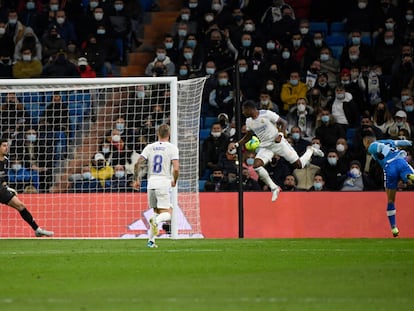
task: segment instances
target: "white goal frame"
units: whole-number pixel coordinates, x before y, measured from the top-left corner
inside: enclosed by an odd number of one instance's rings
[[[179,82],[176,77],[119,77],[115,78],[71,78],[67,79],[61,78],[48,79],[50,78],[40,79],[3,79],[0,88],[0,93],[11,92],[16,92],[21,89],[22,93],[57,90],[62,91],[76,90],[76,85],[83,89],[93,85],[96,89],[100,86],[109,87],[131,86],[141,84],[152,84],[157,83],[169,85],[170,93],[170,122],[171,134],[170,141],[174,144],[178,146],[178,102]],[[178,233],[177,216],[177,207],[179,204],[178,187],[174,187],[172,196],[173,212],[171,223],[171,230],[170,237],[174,239],[180,238]],[[193,172],[198,182],[198,164],[197,171]],[[203,237],[200,231],[195,237]],[[198,129],[197,130],[197,142],[199,142]],[[198,162],[198,148],[196,157]],[[22,220],[22,226],[25,226],[24,222]],[[199,78],[204,79],[203,84],[206,78]],[[181,182],[179,178],[178,184]],[[197,194],[198,196],[198,187]]]

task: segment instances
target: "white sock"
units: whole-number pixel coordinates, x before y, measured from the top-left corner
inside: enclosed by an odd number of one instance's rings
[[[267,171],[264,167],[260,166],[260,167],[255,168],[255,170],[259,176],[262,181],[267,185],[269,186],[271,190],[273,190],[277,188],[277,186],[270,177]]]
[[[302,168],[304,168],[309,165],[311,158],[313,154],[313,152],[312,148],[307,148],[306,152],[299,158],[301,159],[299,159],[302,165]]]

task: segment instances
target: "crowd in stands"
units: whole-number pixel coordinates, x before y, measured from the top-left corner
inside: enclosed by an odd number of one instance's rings
[[[413,97],[414,77],[413,49],[414,37],[414,1],[372,0],[336,1],[312,0],[306,1],[228,1],[216,0],[206,1],[188,0],[184,5],[171,33],[165,36],[163,44],[157,47],[154,60],[147,66],[146,74],[150,76],[175,75],[182,79],[208,75],[201,107],[205,131],[210,131],[209,135],[202,135],[200,176],[204,191],[232,191],[237,189],[238,166],[234,155],[227,152],[228,144],[237,137],[235,122],[235,78],[237,70],[240,87],[240,102],[253,99],[261,109],[270,109],[289,121],[288,129],[285,134],[300,157],[310,144],[324,151],[326,157],[314,160],[309,167],[293,170],[289,164],[277,156],[267,167],[272,179],[285,190],[308,190],[355,191],[378,190],[383,188],[382,172],[361,145],[363,136],[374,132],[378,139],[412,139],[414,127]],[[258,190],[250,181],[257,181],[260,190],[267,190],[246,160],[250,161],[251,153],[243,150],[243,187],[247,190]],[[413,149],[407,149],[407,161],[412,162]]]
[[[270,109],[288,121],[288,130],[285,134],[300,157],[309,145],[322,149],[326,157],[313,159],[308,167],[294,170],[285,160],[276,156],[266,167],[272,179],[285,191],[303,190],[316,191],[362,191],[383,189],[383,172],[366,152],[362,144],[363,136],[373,132],[378,139],[412,139],[414,135],[414,0],[359,0],[341,1],[319,0],[267,0],[257,1],[215,0],[184,0],[176,22],[154,49],[154,59],[146,65],[145,76],[177,76],[179,80],[207,76],[201,108],[203,129],[208,129],[208,135],[200,137],[200,177],[205,191],[236,191],[239,172],[237,157],[227,151],[228,144],[239,135],[236,130],[235,87],[236,69],[240,84],[240,102],[253,99],[261,109]],[[142,1],[124,0],[44,1],[36,0],[0,1],[0,78],[110,76],[113,63],[126,64],[126,54],[132,47],[140,44],[136,32],[143,15]],[[136,89],[135,102],[106,134],[98,152],[73,180],[73,191],[130,191],[131,159],[139,154],[145,144],[154,140],[156,126],[169,120],[163,105],[149,104],[144,90]],[[32,135],[47,142],[49,133],[68,133],[68,125],[63,126],[66,108],[57,104],[46,109],[44,113],[62,121],[26,130],[21,148],[29,147]],[[243,188],[247,191],[268,191],[251,166],[255,152],[243,150]],[[29,178],[35,186],[50,181],[50,164],[54,160],[37,157],[37,176]],[[20,119],[27,118],[16,103],[14,109],[2,105],[2,110],[15,109],[14,121],[18,129]],[[145,120],[135,120],[135,110],[142,111],[142,106],[146,106]],[[413,149],[407,149],[407,160],[412,164]],[[23,169],[19,158],[13,165]],[[2,125],[9,124],[2,117]]]

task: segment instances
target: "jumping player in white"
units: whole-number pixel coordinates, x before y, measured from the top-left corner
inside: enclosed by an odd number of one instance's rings
[[[54,235],[54,232],[42,229],[38,225],[33,218],[32,214],[28,211],[24,203],[17,197],[17,193],[15,189],[8,187],[7,183],[8,179],[8,175],[7,171],[9,166],[9,160],[7,156],[9,149],[9,145],[7,139],[1,139],[0,142],[0,203],[7,205],[15,209],[19,212],[22,219],[28,223],[34,231],[36,237],[44,237],[42,236],[50,237]]]
[[[169,142],[170,134],[170,127],[166,124],[162,124],[158,129],[158,141],[146,146],[142,152],[135,166],[135,175],[134,188],[139,189],[142,177],[145,173],[145,165],[147,169],[148,184],[147,191],[149,205],[154,211],[154,215],[150,220],[150,228],[149,239],[147,245],[150,249],[159,247],[155,243],[155,238],[159,233],[158,224],[171,220],[172,205],[170,196],[171,192],[171,187],[175,187],[179,174],[179,152],[176,146]]]
[[[246,119],[246,132],[245,136],[235,143],[230,143],[228,149],[231,151],[249,141],[254,134],[260,139],[260,144],[254,162],[253,167],[263,182],[268,185],[272,193],[272,202],[276,201],[280,191],[280,187],[275,184],[264,167],[273,157],[276,154],[284,158],[296,168],[305,168],[309,163],[312,155],[323,157],[324,155],[322,151],[309,146],[301,158],[285,138],[282,133],[286,130],[287,122],[277,114],[269,110],[258,110],[255,102],[251,101],[247,101],[243,103],[242,112]]]

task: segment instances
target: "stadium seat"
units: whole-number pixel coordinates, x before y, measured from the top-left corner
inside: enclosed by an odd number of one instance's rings
[[[353,139],[355,135],[356,129],[354,128],[348,128],[346,134],[346,139],[349,147],[352,151],[353,145]]]
[[[335,34],[337,35],[332,35],[326,36],[325,41],[328,46],[345,46],[346,44],[347,38],[345,35]]]
[[[206,180],[199,180],[199,192],[203,192],[204,191],[204,187],[206,182]]]
[[[340,33],[346,33],[346,23],[344,22],[332,22],[330,28],[330,32],[331,34]]]
[[[371,36],[367,35],[363,35],[361,38],[361,43],[365,44],[369,46],[372,46],[372,43]]]
[[[309,23],[310,29],[310,33],[321,32],[325,35],[324,36],[328,35],[328,24],[325,22],[311,22]]]
[[[333,45],[335,46],[330,46],[331,50],[332,50],[332,54],[335,59],[339,60],[342,54],[343,48],[343,46]]]
[[[204,120],[203,128],[206,129],[210,129],[212,124],[217,121],[217,117],[205,117]]]
[[[209,128],[207,129],[201,129],[200,132],[199,138],[204,141],[208,136],[209,138],[210,133],[210,129]]]

